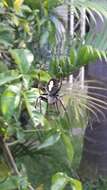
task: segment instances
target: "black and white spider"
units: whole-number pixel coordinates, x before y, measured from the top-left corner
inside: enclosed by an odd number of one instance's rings
[[[53,78],[51,78],[47,84],[46,89],[46,93],[41,94],[41,95],[37,98],[35,107],[37,107],[39,101],[40,105],[40,112],[42,112],[42,108],[41,101],[43,101],[47,103],[47,111],[48,109],[48,105],[55,105],[56,108],[59,113],[58,101],[59,102],[64,110],[65,112],[66,110],[66,108],[65,108],[59,95],[59,92],[61,88],[62,84],[62,80],[58,81],[60,80]]]

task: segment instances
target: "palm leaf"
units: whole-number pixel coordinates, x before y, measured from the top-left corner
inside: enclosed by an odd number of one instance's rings
[[[95,48],[103,52],[102,53],[102,54],[106,52],[103,51],[106,51],[107,47],[107,42],[106,44],[107,38],[107,34],[106,27],[102,27],[104,28],[98,33],[97,34],[95,30],[95,32],[90,31],[88,34],[87,36],[86,34],[86,41],[85,41],[87,45],[90,45]]]

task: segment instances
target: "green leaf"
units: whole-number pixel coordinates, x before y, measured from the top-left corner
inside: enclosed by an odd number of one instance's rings
[[[99,58],[102,59],[102,51],[96,50],[98,49],[92,48],[92,47],[88,45],[89,46],[83,45],[85,46],[80,47],[78,52],[76,64],[77,66],[78,67],[86,65],[91,62],[94,61]]]
[[[18,66],[20,70],[21,73],[24,74],[28,73],[28,72],[30,69],[31,64],[34,58],[33,54],[27,49],[16,49],[12,50],[11,48],[10,53],[15,62]]]
[[[40,43],[41,47],[47,43],[49,35],[49,33],[50,32],[46,31],[42,34],[40,41]]]
[[[77,53],[76,55],[76,50],[72,48],[70,51],[70,60],[72,65],[74,65],[76,63]]]
[[[47,83],[50,79],[51,78],[48,72],[42,70],[41,69],[38,73],[40,77],[41,82],[42,81],[46,81]]]
[[[31,105],[34,104],[37,98],[40,94],[39,89],[37,88],[31,88],[30,90],[26,91],[26,96],[28,101]]]
[[[13,4],[15,10],[18,11],[19,11],[24,1],[25,0],[15,0]]]
[[[12,19],[11,17],[13,24],[15,24],[18,28],[19,24],[19,19],[16,15],[12,15]]]
[[[14,190],[18,189],[23,190],[27,190],[28,188],[28,183],[26,178],[22,176],[12,176],[8,177],[5,181],[4,179],[4,182],[0,183],[0,190]]]
[[[26,13],[31,13],[32,11],[32,9],[28,6],[24,4],[21,6],[21,10]]]
[[[68,182],[68,178],[66,174],[60,173],[55,174],[52,178],[52,183],[51,190],[63,190],[66,185]]]
[[[8,69],[7,65],[2,61],[0,61],[0,73],[3,73],[7,71]]]
[[[18,142],[23,143],[25,142],[25,133],[24,133],[22,128],[18,127],[16,129],[17,134],[16,132],[17,136]]]
[[[23,74],[23,86],[25,89],[29,89],[29,87],[31,80],[31,76],[28,72],[28,74]]]
[[[19,95],[18,90],[16,86],[13,86],[9,87],[5,90],[1,96],[1,110],[3,114],[6,119],[10,119],[12,116],[16,108],[18,107],[20,99],[20,93]]]
[[[62,136],[61,134],[63,142],[65,146],[66,151],[69,162],[71,163],[73,159],[74,152],[73,148],[70,137],[64,133],[62,133]]]
[[[70,183],[72,190],[82,190],[82,185],[80,181],[67,176],[65,173],[64,173],[58,172],[60,173],[56,173],[52,178],[52,183],[51,190],[64,190],[64,189],[68,183],[69,185]]]
[[[23,93],[25,104],[28,111],[28,113],[33,123],[34,127],[35,127],[39,124],[44,125],[44,115],[46,111],[46,103],[45,106],[43,103],[42,106],[42,113],[40,113],[39,105],[37,108],[39,109],[36,109],[35,106],[36,100],[39,95],[39,93],[38,89],[32,88],[32,89],[27,91]]]
[[[60,138],[60,133],[56,133],[56,134],[49,136],[38,148],[38,150],[49,147],[49,146],[53,146],[56,142],[57,143]]]
[[[19,177],[15,176],[11,176],[9,177],[2,183],[0,183],[0,189],[3,190],[14,190],[18,188],[18,185]]]
[[[86,62],[86,57],[87,59],[87,63],[88,61],[88,57],[87,46],[83,46],[79,48],[78,54],[77,65],[81,66],[85,64]]]
[[[2,160],[0,160],[0,179],[1,179],[5,178],[9,176],[10,171],[8,167],[4,161]]]
[[[3,23],[0,23],[0,44],[2,44],[6,47],[11,46],[13,42],[14,38],[14,33],[12,29],[12,28],[7,25]]]
[[[11,7],[12,5],[12,0],[3,0],[3,3],[5,7]]]
[[[10,70],[12,71],[3,72],[5,73],[0,73],[0,86],[5,85],[3,84],[9,83],[22,77],[22,75],[18,75],[20,74],[14,70]]]
[[[35,78],[39,80],[39,78],[41,82],[42,81],[48,82],[49,81],[51,77],[47,71],[39,70],[33,70],[31,73],[32,78]]]
[[[82,185],[80,181],[75,179],[69,178],[72,189],[73,190],[82,190]]]

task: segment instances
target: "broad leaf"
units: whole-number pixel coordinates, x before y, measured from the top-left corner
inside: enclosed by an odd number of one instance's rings
[[[69,178],[72,189],[73,190],[82,190],[82,185],[80,181],[75,179]]]
[[[21,74],[20,76],[18,72],[14,70],[11,70],[3,73],[0,73],[0,86],[4,85],[5,84],[13,81],[21,78],[22,76]]]
[[[11,46],[12,41],[13,43],[14,37],[14,33],[12,28],[9,28],[11,27],[3,23],[0,23],[0,44],[5,46],[6,47]]]
[[[0,73],[3,73],[7,71],[8,69],[7,65],[2,61],[0,61]]]
[[[40,113],[40,111],[39,104],[37,108],[35,108],[36,101],[38,96],[39,96],[39,91],[36,89],[32,88],[32,89],[25,92],[23,94],[25,104],[28,111],[28,113],[33,123],[34,127],[35,127],[39,124],[43,125],[44,123],[44,115],[46,111],[46,103],[45,106],[43,103],[42,106],[42,113]]]
[[[67,174],[60,173],[55,174],[52,178],[52,183],[51,190],[63,190],[66,185],[69,181],[66,175]]]
[[[18,90],[16,86],[13,86],[9,87],[5,90],[1,96],[1,110],[5,118],[6,119],[10,119],[12,116],[16,108],[18,107],[20,99],[20,92],[19,94]]]
[[[3,190],[13,190],[17,189],[26,190],[28,189],[28,184],[27,179],[22,176],[21,177],[19,176],[11,176],[7,178],[3,181],[5,182],[1,182],[0,185],[0,189]]]
[[[73,148],[70,137],[67,135],[63,133],[62,134],[62,139],[65,146],[66,151],[67,155],[67,157],[70,163],[71,163],[73,158],[74,152]]]
[[[24,74],[28,73],[29,70],[32,62],[34,58],[32,53],[27,49],[16,49],[12,50],[11,48],[10,53],[15,62],[18,66],[20,70],[20,72]]]
[[[52,135],[45,140],[38,148],[38,150],[45,148],[46,148],[53,145],[58,142],[58,141],[60,138],[60,133],[55,133],[57,134]]]
[[[50,79],[51,78],[48,72],[47,71],[39,70],[33,70],[31,73],[32,78],[35,78],[41,81],[43,81],[48,82]]]
[[[7,178],[3,181],[5,182],[0,183],[0,189],[3,190],[13,190],[18,188],[18,184],[19,178],[20,177],[12,176]]]
[[[70,177],[69,177],[64,173],[58,172],[60,173],[56,173],[52,178],[52,183],[51,190],[64,190],[64,189],[68,183],[69,185],[70,183],[72,190],[82,190],[82,186],[81,182]]]
[[[48,82],[50,79],[50,74],[49,76],[48,72],[41,70],[38,72],[39,77],[40,75],[40,80],[43,81],[44,81]]]

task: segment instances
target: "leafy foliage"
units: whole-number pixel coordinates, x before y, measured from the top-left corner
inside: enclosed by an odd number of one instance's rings
[[[61,141],[66,157],[66,164],[70,171],[69,176],[72,173],[70,169],[74,153],[71,137],[71,127],[80,124],[80,120],[83,120],[83,108],[93,111],[87,106],[86,101],[90,100],[91,107],[93,99],[81,93],[82,101],[81,101],[80,96],[77,102],[75,99],[80,91],[80,84],[78,90],[72,90],[72,100],[66,105],[68,112],[66,113],[56,114],[47,115],[46,109],[47,105],[43,102],[42,107],[42,114],[39,110],[39,106],[35,108],[36,101],[39,95],[43,92],[46,82],[52,77],[62,77],[67,76],[77,70],[82,66],[86,65],[96,59],[106,59],[106,54],[102,48],[98,49],[97,46],[92,47],[90,44],[86,45],[82,45],[80,40],[78,44],[78,38],[74,37],[72,47],[69,54],[67,54],[68,47],[67,40],[65,40],[62,46],[62,39],[65,38],[65,25],[62,18],[61,19],[55,11],[56,7],[63,4],[63,1],[54,1],[50,0],[36,1],[28,0],[30,1],[17,0],[13,1],[9,0],[3,0],[0,4],[0,122],[1,126],[0,133],[0,141],[2,142],[0,146],[3,157],[3,151],[14,165],[16,171],[17,171],[17,166],[20,172],[15,172],[13,170],[10,166],[9,159],[5,160],[9,166],[9,170],[10,174],[8,176],[8,169],[6,170],[6,179],[4,179],[5,176],[0,176],[1,182],[3,179],[3,183],[0,183],[0,188],[3,190],[11,190],[16,188],[24,190],[33,189],[29,184],[27,174],[29,178],[29,173],[22,165],[23,161],[20,159],[27,157],[33,158],[38,155],[43,159],[48,157],[49,152],[48,150]],[[62,190],[68,183],[75,190],[82,190],[81,183],[77,180],[67,176],[65,173],[66,169],[61,172],[63,173],[58,173],[53,176],[52,185],[51,189]],[[100,7],[92,1],[85,0],[87,1],[74,1],[75,11],[80,8],[80,4],[87,9],[91,16],[93,15],[89,11],[96,11],[100,18],[102,20],[102,15],[107,16],[104,6],[100,3]],[[60,53],[58,44],[61,44],[61,49],[63,46],[63,55]],[[97,101],[97,107],[100,102],[105,106],[104,101]],[[62,29],[62,31],[59,30],[59,25]],[[12,159],[13,154],[16,160]],[[11,145],[11,153],[9,150]]]
[[[70,55],[70,57],[62,57],[59,61],[58,58],[54,58],[50,64],[50,74],[56,75],[54,74],[57,73],[60,77],[60,75],[67,76],[72,73],[74,73],[74,71],[77,71],[81,66],[85,66],[90,63],[91,63],[96,60],[98,59],[102,60],[105,59],[106,61],[106,54],[103,50],[101,51],[97,50],[99,49],[93,48],[92,47],[92,46],[87,45],[83,45],[79,47],[77,48],[79,49],[71,48]]]
[[[81,183],[77,180],[73,179],[69,177],[65,174],[61,173],[58,173],[54,175],[52,181],[53,184],[51,190],[57,189],[55,190],[60,190],[64,189],[68,182],[69,183],[70,183],[72,188],[75,190],[82,190],[82,188]]]

